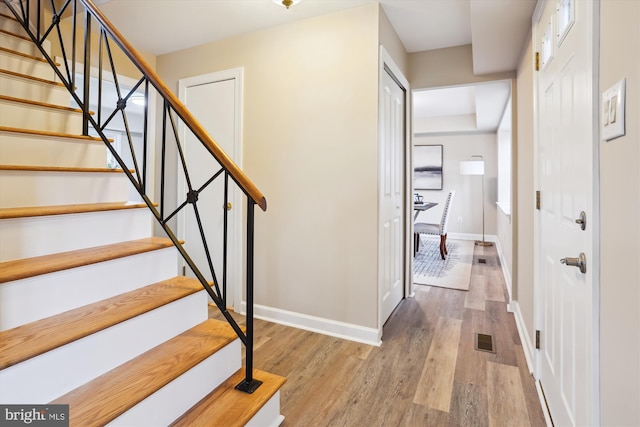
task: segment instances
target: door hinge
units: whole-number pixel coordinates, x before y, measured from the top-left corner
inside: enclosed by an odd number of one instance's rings
[[[536,330],[535,337],[535,347],[536,349],[540,349],[540,331],[538,330]]]
[[[535,71],[539,71],[540,67],[540,57],[539,52],[535,52]]]
[[[536,200],[535,205],[537,210],[540,210],[541,208],[541,194],[540,190],[537,190],[536,193]]]
[[[186,276],[186,265],[183,265],[182,268],[182,276]]]

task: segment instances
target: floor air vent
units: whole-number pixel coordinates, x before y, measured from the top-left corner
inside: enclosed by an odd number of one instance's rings
[[[478,263],[482,264],[486,264],[486,259],[482,258],[479,258],[478,261]]]
[[[475,349],[479,351],[484,351],[488,352],[495,353],[493,342],[493,336],[489,335],[477,333],[475,335]]]

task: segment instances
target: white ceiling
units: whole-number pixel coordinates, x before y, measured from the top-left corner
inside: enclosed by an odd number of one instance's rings
[[[303,0],[288,10],[275,4],[271,0],[93,0],[133,46],[150,53],[159,55],[265,28],[372,3],[380,3],[408,53],[472,44],[474,74],[484,74],[515,70],[530,24],[536,0]],[[500,106],[494,100],[504,98],[504,86],[461,89],[419,92],[415,94],[416,108],[415,118],[432,116],[450,110],[449,116],[460,118],[457,130],[470,126],[471,114],[478,130],[497,126],[497,122],[485,118],[503,114],[505,99]],[[419,105],[427,97],[431,97],[437,111],[429,112]]]
[[[417,134],[456,132],[482,132],[486,131],[495,132],[499,125],[511,94],[511,81],[500,81],[498,82],[486,83],[464,86],[417,91],[413,92],[413,131]]]
[[[380,3],[409,53],[469,44],[473,45],[474,73],[479,74],[514,70],[530,24],[531,15],[537,0],[303,0],[289,10],[279,7],[269,0],[99,0],[95,1],[107,16],[133,45],[142,50],[157,55],[165,54],[174,51],[256,30],[371,3]]]

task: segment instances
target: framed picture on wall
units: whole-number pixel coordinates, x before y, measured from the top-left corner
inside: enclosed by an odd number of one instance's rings
[[[414,173],[414,189],[419,190],[443,190],[443,145],[420,145],[414,147],[413,153]]]

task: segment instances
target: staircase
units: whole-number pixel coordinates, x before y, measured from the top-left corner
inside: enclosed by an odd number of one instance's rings
[[[206,426],[278,426],[282,421],[279,405],[279,390],[286,379],[253,369],[254,378],[264,383],[251,395],[234,389],[243,378],[241,341],[229,323],[207,318],[207,293],[198,279],[177,275],[179,253],[170,239],[152,235],[153,214],[138,196],[123,169],[107,169],[107,149],[102,139],[82,135],[82,110],[70,106],[70,95],[5,4],[0,1],[0,404],[70,404],[70,426],[126,425],[131,426],[201,425]]]

